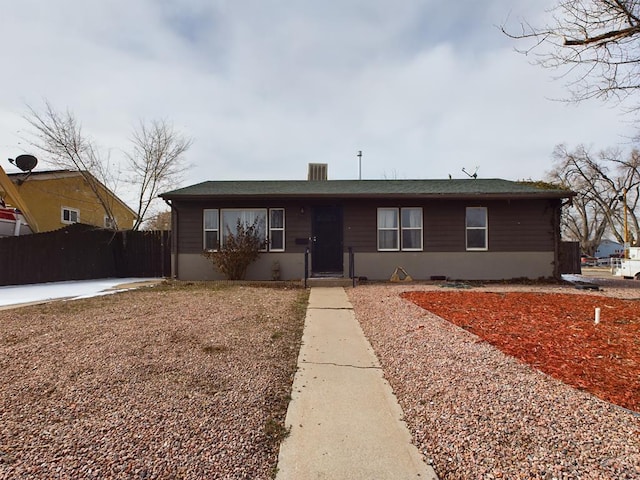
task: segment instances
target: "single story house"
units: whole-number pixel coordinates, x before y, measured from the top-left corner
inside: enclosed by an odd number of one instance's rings
[[[436,276],[453,279],[482,280],[559,277],[560,219],[562,205],[575,194],[569,191],[543,189],[530,184],[497,179],[395,180],[327,180],[325,164],[310,164],[309,181],[208,181],[159,195],[172,207],[172,275],[180,280],[206,280],[223,278],[203,255],[204,250],[215,250],[222,244],[228,231],[235,232],[238,220],[247,224],[255,222],[266,242],[265,250],[247,272],[248,280],[270,280],[275,268],[283,280],[302,279],[305,273],[305,253],[308,249],[309,276],[349,276],[349,251],[353,251],[354,275],[372,280],[389,280],[398,266],[414,279],[429,279]],[[324,166],[324,174],[313,177],[318,165]]]

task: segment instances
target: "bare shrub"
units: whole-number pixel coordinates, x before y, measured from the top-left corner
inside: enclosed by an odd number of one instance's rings
[[[259,256],[266,243],[265,239],[261,238],[258,218],[249,226],[238,219],[235,235],[227,226],[227,233],[224,237],[223,244],[215,251],[206,251],[202,254],[212,261],[215,268],[223,274],[229,280],[241,280],[245,278],[246,272],[250,264],[254,262]]]

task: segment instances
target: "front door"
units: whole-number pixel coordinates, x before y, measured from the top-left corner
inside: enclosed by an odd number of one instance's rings
[[[312,209],[312,275],[338,274],[342,276],[343,268],[342,225],[342,208],[338,206],[314,206]]]

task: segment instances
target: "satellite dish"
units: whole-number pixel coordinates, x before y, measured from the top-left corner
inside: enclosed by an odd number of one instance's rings
[[[18,156],[17,156],[15,160],[9,159],[12,164],[14,164],[24,172],[31,171],[37,165],[38,161],[36,157],[32,155],[28,154],[23,154]]]

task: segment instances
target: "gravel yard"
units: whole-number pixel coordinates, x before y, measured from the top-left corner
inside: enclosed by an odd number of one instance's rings
[[[298,352],[308,291],[298,289],[219,284],[169,284],[158,287],[97,298],[0,311],[0,479],[67,479],[84,478],[145,479],[186,478],[271,479],[274,472]],[[357,316],[399,400],[416,444],[442,479],[640,479],[640,418],[632,413],[570,387],[506,355],[470,333],[399,297],[408,290],[444,290],[437,285],[385,284],[346,289]],[[472,290],[558,292],[640,299],[638,284],[610,281],[601,292],[577,290],[569,286],[490,285]]]
[[[0,312],[0,479],[48,479],[105,478],[124,479],[196,478],[267,479],[273,476],[301,336],[307,293],[302,289],[215,285],[170,285],[84,300],[55,303]]]
[[[357,316],[382,365],[385,373],[402,407],[416,444],[442,479],[640,479],[640,418],[633,413],[603,401],[585,392],[570,387],[506,355],[474,335],[401,298],[399,293],[410,290],[443,290],[438,285],[366,285],[347,290]],[[592,295],[606,295],[623,298],[640,298],[638,284],[610,281],[602,292],[585,292],[569,286],[492,285],[473,289],[480,291],[523,291],[576,293]]]

